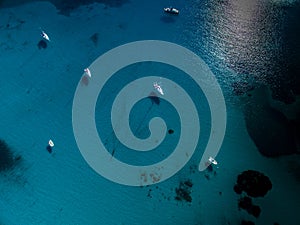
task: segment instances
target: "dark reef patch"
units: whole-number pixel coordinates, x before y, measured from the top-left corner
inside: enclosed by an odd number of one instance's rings
[[[1,140],[0,141],[0,171],[2,171],[8,169],[12,167],[14,163],[14,159],[13,154],[11,150],[8,146],[5,141]]]
[[[253,205],[252,200],[250,197],[243,197],[239,199],[239,204],[238,202],[239,209],[243,209],[247,211],[250,215],[252,215],[257,218],[258,218],[261,212],[261,210],[259,206],[255,205]]]
[[[105,5],[105,7],[112,7],[116,8],[120,7],[129,2],[129,0],[41,0],[43,1],[47,1],[51,3],[58,9],[59,13],[64,15],[69,16],[71,12],[81,6],[96,3],[101,3]],[[3,0],[1,1],[0,2],[0,7],[4,8],[7,7],[12,7],[31,2],[33,2],[33,0],[12,1],[10,0]]]
[[[68,16],[69,16],[71,12],[81,6],[96,3],[101,3],[105,5],[105,7],[109,7],[118,8],[129,2],[128,0],[76,0],[78,1],[70,0],[62,0],[60,1],[50,0],[51,3],[54,4],[61,14]]]
[[[268,191],[272,189],[272,184],[269,178],[262,173],[254,170],[247,170],[238,175],[237,180],[237,184],[235,184],[234,189],[234,190],[237,194],[242,195],[238,201],[238,208],[241,209],[245,210],[251,215],[257,218],[260,216],[261,210],[259,206],[252,203],[252,199],[251,197],[255,198],[258,197],[264,197],[267,193]],[[243,195],[243,191],[244,192],[248,195],[246,196]],[[247,224],[249,223],[245,223],[243,224]]]
[[[90,38],[90,39],[93,43],[96,47],[97,46],[99,41],[99,33],[94,33]]]
[[[241,223],[241,225],[255,225],[255,223],[251,221],[242,220]]]
[[[192,189],[193,184],[191,180],[185,180],[187,181],[180,182],[179,187],[175,189],[176,195],[175,200],[180,201],[192,202],[191,191],[191,187]]]
[[[173,129],[169,129],[168,132],[168,134],[173,134],[174,132],[174,130]]]
[[[272,184],[269,178],[262,173],[257,171],[251,170],[247,170],[238,175],[237,179],[237,183],[234,187],[234,191],[238,194],[240,194],[244,191],[248,196],[253,197],[264,197],[267,193],[268,191],[272,189]]]
[[[0,139],[0,172],[5,171],[11,169],[21,160],[21,156],[15,156],[13,152],[10,147],[9,147],[5,141]]]

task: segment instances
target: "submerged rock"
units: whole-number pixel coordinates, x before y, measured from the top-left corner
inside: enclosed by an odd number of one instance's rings
[[[272,189],[272,184],[269,178],[262,173],[257,171],[251,170],[247,170],[238,175],[237,182],[238,183],[234,186],[234,190],[237,194],[241,194],[244,190],[248,196],[253,197],[262,197],[266,195],[268,191]]]
[[[250,197],[242,197],[244,198],[240,198],[239,201],[238,205],[240,209],[242,209],[246,210],[249,214],[254,216],[254,217],[258,218],[261,212],[261,210],[259,206],[255,205],[253,205],[252,200]]]
[[[242,220],[241,223],[241,225],[255,225],[255,223],[251,221]]]
[[[262,197],[266,195],[268,191],[272,189],[272,184],[269,178],[262,173],[257,171],[251,170],[247,170],[238,175],[237,180],[237,184],[235,184],[234,189],[234,191],[238,194],[242,194],[244,191],[248,196],[242,196],[238,201],[238,208],[241,209],[245,210],[251,215],[257,218],[259,217],[261,212],[261,208],[257,205],[252,204],[252,198],[250,197]],[[255,224],[250,221],[246,223],[246,220],[245,222],[241,224]]]
[[[95,3],[95,2],[99,3],[103,3],[106,7],[111,7],[118,8],[129,2],[129,0],[75,0],[47,0],[50,2],[57,8],[59,13],[64,15],[66,16],[70,16],[70,13],[81,6],[91,5]],[[12,1],[6,0],[8,1],[2,1],[0,0],[0,7],[11,7],[16,6],[30,2],[32,2],[32,0]]]
[[[169,129],[168,132],[169,134],[173,134],[174,132],[174,130],[173,129]]]
[[[96,47],[98,45],[99,37],[99,33],[94,33],[90,38],[90,39]]]
[[[175,200],[181,201],[192,202],[191,191],[191,187],[192,189],[193,184],[191,180],[187,180],[183,182],[180,182],[179,187],[175,189],[176,195]]]

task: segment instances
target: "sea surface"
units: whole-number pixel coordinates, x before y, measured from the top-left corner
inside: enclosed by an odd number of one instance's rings
[[[97,225],[233,225],[237,224],[284,225],[298,225],[300,220],[300,160],[299,156],[300,148],[300,106],[299,102],[300,88],[300,2],[296,0],[199,0],[185,1],[181,0],[151,1],[140,0],[58,1],[18,1],[0,0],[0,140],[7,144],[0,145],[0,225],[7,225]],[[267,176],[272,183],[272,188],[263,196],[251,199],[253,204],[260,207],[259,215],[254,216],[251,210],[245,210],[239,204],[246,193],[238,194],[234,189],[239,174],[247,170],[255,170]],[[129,91],[117,107],[116,127],[112,124],[114,102],[129,83]],[[153,149],[145,151],[145,141],[157,132],[162,135],[153,139]],[[162,8],[170,6],[180,9],[180,13],[176,15],[166,14]],[[162,45],[161,51],[156,51],[147,44],[148,39]],[[162,166],[147,174],[145,168],[161,161]],[[137,46],[123,51],[127,43],[142,43],[141,48]],[[139,168],[140,177],[132,176],[131,168]],[[150,82],[146,79],[138,85],[134,81],[151,76]],[[121,121],[125,118],[130,129],[125,130]],[[173,160],[166,161],[176,151],[179,156]],[[154,87],[156,83],[163,89],[163,95]],[[217,165],[213,164],[208,160],[208,156],[215,158]],[[120,70],[114,71],[114,65],[124,65]],[[84,71],[85,67],[91,70],[91,78]],[[90,139],[97,130],[97,141]],[[49,41],[42,37],[42,31],[48,35]],[[92,121],[96,129],[85,125]],[[136,150],[130,145],[137,139]],[[145,94],[133,104],[134,99],[141,94]],[[51,149],[48,143],[50,139],[55,143]],[[118,132],[122,134],[125,142],[121,142]],[[193,117],[194,107],[199,119]],[[171,42],[173,48],[164,48]],[[78,114],[82,123],[76,123]],[[164,64],[164,60],[177,63]],[[165,177],[172,169],[175,173]],[[206,167],[199,171],[199,164]],[[189,56],[177,61],[185,54]],[[97,97],[93,105],[92,96]],[[163,120],[152,120],[158,117]]]

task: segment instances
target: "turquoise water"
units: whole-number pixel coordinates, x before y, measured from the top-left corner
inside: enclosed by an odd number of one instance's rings
[[[57,224],[158,225],[241,224],[241,220],[249,220],[259,224],[274,224],[297,225],[299,220],[299,155],[293,154],[276,158],[267,158],[260,153],[248,133],[244,115],[244,106],[254,101],[254,106],[262,104],[264,96],[259,95],[259,100],[249,98],[248,94],[255,96],[256,91],[237,96],[233,88],[236,82],[246,82],[257,87],[268,85],[274,96],[273,105],[277,106],[290,115],[294,115],[292,106],[282,103],[290,99],[290,91],[299,97],[298,86],[280,87],[298,82],[292,70],[298,71],[299,42],[295,41],[299,30],[297,26],[286,22],[295,20],[299,7],[297,2],[292,3],[277,1],[244,1],[240,3],[232,1],[132,1],[118,4],[92,3],[71,9],[66,7],[60,12],[49,2],[31,2],[5,7],[5,0],[0,11],[0,88],[1,104],[0,109],[1,123],[0,136],[21,159],[13,168],[0,172],[0,224]],[[115,74],[102,90],[97,101],[95,118],[99,137],[106,143],[107,151],[121,161],[135,165],[148,165],[162,160],[171,154],[180,136],[180,117],[173,106],[164,99],[159,99],[159,104],[150,98],[141,99],[132,109],[129,120],[134,134],[141,139],[149,136],[148,121],[159,115],[175,133],[168,134],[159,147],[147,153],[133,151],[118,141],[110,122],[110,111],[115,97],[125,84],[143,76],[165,77],[179,84],[191,97],[197,109],[200,123],[200,137],[194,154],[185,166],[177,173],[165,181],[148,186],[134,187],[114,183],[96,173],[83,158],[74,137],[72,123],[72,105],[75,92],[82,79],[83,69],[90,66],[99,56],[120,45],[139,40],[160,40],[172,42],[187,48],[200,56],[214,73],[222,89],[226,103],[227,123],[225,138],[217,158],[218,164],[212,170],[198,171],[198,166],[209,138],[211,126],[211,118],[209,106],[201,88],[185,73],[171,66],[152,62],[139,63],[127,67]],[[258,170],[269,176],[274,187],[265,197],[252,200],[261,208],[261,215],[256,218],[237,208],[239,197],[233,190],[237,175],[247,169]],[[192,181],[192,187],[184,186],[192,201],[178,200],[176,191],[182,182]],[[40,28],[46,31],[50,38],[46,49],[39,49],[37,45],[41,39]],[[170,5],[179,8],[181,13],[177,16],[165,15],[162,9]],[[49,138],[55,142],[53,153],[49,154],[46,148]],[[292,60],[284,61],[290,55]]]

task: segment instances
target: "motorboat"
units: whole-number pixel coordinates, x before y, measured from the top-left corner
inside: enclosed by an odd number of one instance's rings
[[[164,8],[164,12],[171,14],[179,14],[179,10],[175,8],[171,7],[166,7],[168,8]]]

